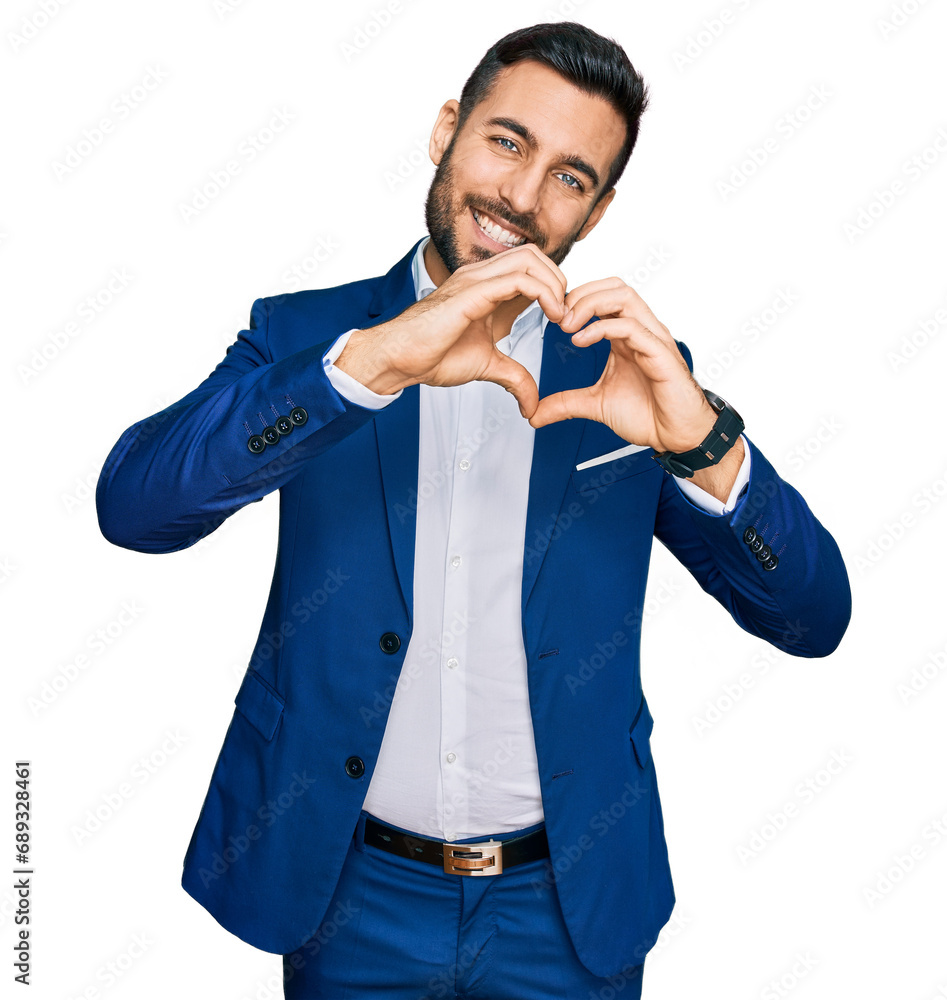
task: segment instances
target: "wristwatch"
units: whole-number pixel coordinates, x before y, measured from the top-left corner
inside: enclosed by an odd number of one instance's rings
[[[653,459],[667,471],[673,475],[689,478],[697,471],[717,464],[730,449],[745,426],[743,419],[727,401],[707,389],[703,389],[704,394],[717,416],[714,426],[699,446],[684,453],[663,452],[652,454]]]

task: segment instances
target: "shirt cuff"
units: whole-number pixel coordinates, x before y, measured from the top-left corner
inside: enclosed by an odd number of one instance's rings
[[[679,487],[686,497],[709,514],[722,515],[729,514],[735,507],[741,493],[749,482],[751,465],[750,450],[745,438],[742,434],[744,445],[744,457],[731,490],[725,503],[699,487],[689,478],[673,476]]]
[[[331,385],[345,399],[364,408],[380,410],[399,397],[402,389],[392,394],[378,394],[371,390],[347,373],[335,367],[334,362],[342,352],[355,328],[342,335],[335,341],[323,357],[324,371]]]

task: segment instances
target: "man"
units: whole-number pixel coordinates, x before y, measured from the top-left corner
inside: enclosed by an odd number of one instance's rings
[[[569,287],[559,264],[602,218],[636,140],[646,89],[620,46],[574,23],[515,31],[491,47],[456,100],[442,106],[429,143],[437,171],[426,202],[428,233],[384,277],[254,302],[250,323],[213,374],[156,420],[126,430],[105,463],[97,495],[100,525],[110,541],[143,551],[172,551],[192,544],[245,504],[281,489],[278,561],[263,624],[188,852],[182,884],[227,928],[261,949],[284,954],[286,997],[574,997],[606,988],[639,997],[644,959],[675,904],[649,740],[653,721],[640,687],[638,636],[652,537],[662,540],[743,628],[798,656],[825,656],[836,647],[848,623],[851,596],[838,547],[748,438],[733,407],[696,386],[688,354],[633,290],[614,277]],[[579,671],[597,647],[608,650],[593,671]]]

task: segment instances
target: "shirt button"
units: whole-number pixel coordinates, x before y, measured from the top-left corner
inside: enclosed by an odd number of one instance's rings
[[[470,460],[464,459],[459,462],[459,468],[463,471],[468,471],[471,465]]]
[[[447,660],[446,666],[451,669],[455,668],[459,665],[459,661],[456,657],[452,657]]]
[[[451,764],[456,761],[456,753],[451,752],[446,755],[446,759],[447,763]]]
[[[460,555],[455,555],[451,560],[451,567],[456,568],[460,566],[462,561]]]

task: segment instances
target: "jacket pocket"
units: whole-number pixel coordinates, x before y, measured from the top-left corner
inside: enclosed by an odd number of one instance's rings
[[[273,692],[251,669],[245,675],[242,683],[235,697],[235,707],[254,727],[268,741],[274,737],[284,706],[284,701]]]
[[[638,765],[643,769],[646,768],[651,758],[650,737],[653,727],[653,720],[646,701],[643,695],[635,721],[630,728],[630,739]]]
[[[572,476],[573,489],[581,493],[595,493],[604,491],[614,483],[651,471],[663,471],[652,458],[653,449],[648,449],[594,465],[581,470],[573,469]]]

